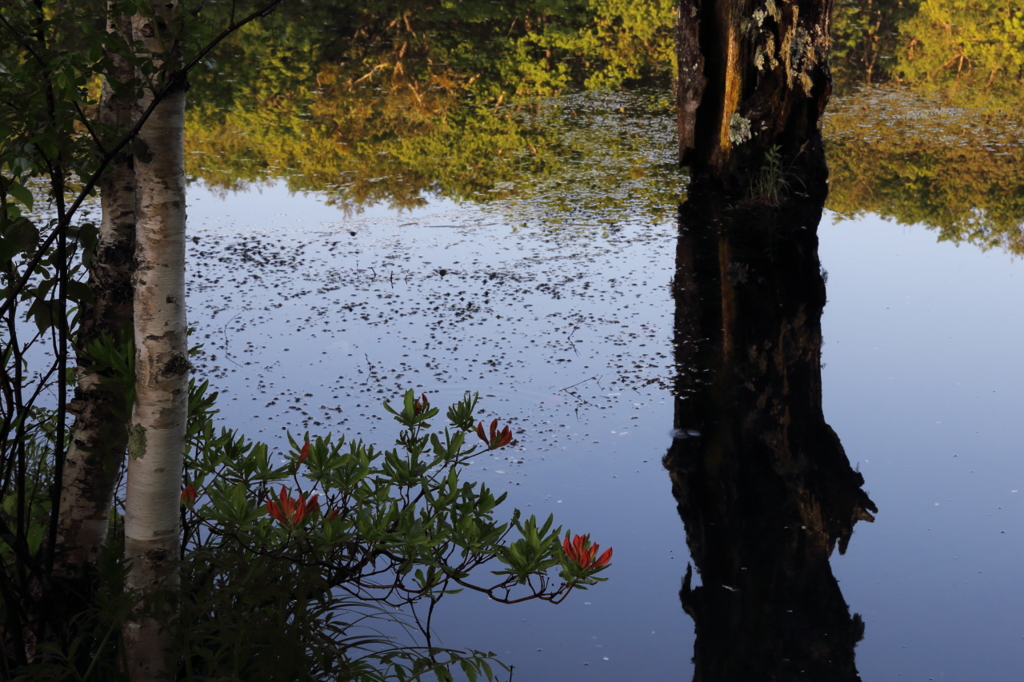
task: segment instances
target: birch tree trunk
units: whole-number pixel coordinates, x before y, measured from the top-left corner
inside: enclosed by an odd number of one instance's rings
[[[55,568],[58,574],[77,584],[77,592],[88,599],[94,590],[95,568],[100,548],[105,542],[115,486],[123,463],[127,441],[128,411],[124,387],[104,383],[116,378],[103,370],[84,349],[98,342],[112,348],[130,332],[133,322],[131,274],[133,269],[135,224],[135,177],[130,151],[125,151],[110,163],[100,182],[102,216],[96,250],[89,268],[93,301],[83,303],[78,338],[78,385],[69,409],[76,417],[63,475]],[[117,139],[131,128],[133,97],[126,90],[134,79],[134,66],[124,55],[106,54],[112,68],[104,79],[99,111],[100,122],[112,128],[108,141]],[[131,21],[110,2],[107,32],[123,36],[127,41],[131,34]]]
[[[731,195],[749,196],[752,183],[765,166],[768,153],[774,149],[780,159],[779,168],[791,170],[790,184],[797,190],[816,199],[827,194],[827,170],[821,136],[821,117],[832,90],[829,64],[831,0],[680,0],[677,46],[679,73],[677,88],[680,163],[689,166],[694,184],[708,184]]]
[[[134,146],[136,190],[136,271],[134,275],[134,327],[136,354],[136,395],[130,432],[125,534],[126,557],[132,564],[127,587],[145,592],[178,585],[175,566],[180,554],[179,500],[186,425],[188,369],[186,331],[184,273],[185,235],[185,192],[183,154],[185,84],[163,98],[144,125]],[[168,680],[173,675],[165,657],[170,638],[160,631],[160,623],[168,614],[155,612],[160,599],[145,600],[135,620],[126,626],[129,677],[134,682]],[[153,89],[180,68],[176,0],[164,0],[153,4],[153,17],[134,16],[132,29],[157,67],[152,87],[146,87],[138,106],[144,110],[153,99]]]

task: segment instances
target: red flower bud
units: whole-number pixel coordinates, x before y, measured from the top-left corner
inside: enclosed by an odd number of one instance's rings
[[[180,504],[189,508],[193,508],[197,497],[197,493],[194,484],[190,484],[182,488],[180,495]]]
[[[488,445],[488,449],[496,449],[509,444],[512,440],[512,433],[509,426],[505,426],[499,433],[498,428],[498,420],[494,419],[490,425],[489,432],[489,436],[485,433],[482,421],[478,424],[476,430],[477,436]]]
[[[587,569],[594,569],[602,567],[609,563],[614,549],[610,548],[598,557],[599,545],[590,543],[589,536],[575,535],[571,542],[568,533],[563,542],[563,549],[567,557],[582,568]]]
[[[295,501],[291,498],[286,487],[282,486],[279,495],[279,502],[272,497],[267,502],[267,511],[271,517],[286,526],[293,527],[300,525],[306,516],[315,510],[319,510],[318,494],[314,494],[307,502],[301,492]]]

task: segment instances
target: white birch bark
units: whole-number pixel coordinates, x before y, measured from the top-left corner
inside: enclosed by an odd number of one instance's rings
[[[80,351],[77,366],[78,387],[68,410],[77,416],[64,466],[62,485],[55,569],[62,577],[79,583],[77,592],[87,597],[92,591],[93,574],[100,549],[106,539],[115,486],[124,460],[128,426],[123,397],[101,385],[99,376],[88,357]],[[89,284],[95,300],[83,304],[78,340],[80,348],[102,337],[117,339],[133,324],[131,281],[135,225],[135,181],[130,149],[126,150],[109,164],[100,182],[102,218],[99,228],[98,243],[90,268]],[[128,92],[115,92],[110,83],[130,84],[134,77],[134,65],[122,55],[107,53],[112,69],[105,75],[99,109],[100,123],[115,127],[105,142],[117,140],[133,126],[133,98]],[[108,32],[130,40],[131,17],[118,13],[113,3],[108,3]]]
[[[130,433],[125,529],[126,555],[131,564],[127,587],[145,592],[161,587],[177,586],[176,564],[180,554],[179,500],[186,425],[188,364],[187,355],[184,274],[185,234],[185,193],[183,144],[185,97],[184,87],[178,88],[159,103],[141,131],[134,148],[137,204],[136,267],[134,278],[134,315],[136,355],[136,396]],[[167,681],[174,675],[165,655],[170,640],[159,624],[171,614],[144,612],[160,600],[152,600],[125,629],[130,680],[134,682]],[[132,29],[163,74],[158,81],[166,81],[166,75],[180,64],[175,33],[177,0],[153,3],[154,18],[135,16]],[[143,109],[152,101],[153,91],[147,87],[138,105]]]

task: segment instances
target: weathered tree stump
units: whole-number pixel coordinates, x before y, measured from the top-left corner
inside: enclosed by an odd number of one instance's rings
[[[677,88],[680,163],[690,167],[693,186],[707,186],[735,197],[765,199],[757,186],[766,172],[785,195],[823,200],[827,192],[827,172],[821,134],[821,118],[831,92],[831,76],[828,64],[831,0],[681,0],[677,30],[678,81]]]

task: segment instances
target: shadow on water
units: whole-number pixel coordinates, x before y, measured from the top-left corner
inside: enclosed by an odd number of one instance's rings
[[[688,565],[680,594],[682,607],[695,621],[694,680],[738,681],[807,679],[841,681],[859,680],[853,650],[865,633],[861,617],[850,612],[828,562],[835,546],[844,554],[857,520],[872,521],[877,508],[862,489],[864,478],[852,468],[838,436],[825,421],[822,408],[820,319],[827,295],[816,248],[821,207],[789,204],[779,208],[757,205],[725,206],[715,198],[692,195],[679,211],[679,235],[674,283],[676,379],[673,442],[664,458],[700,585]]]

